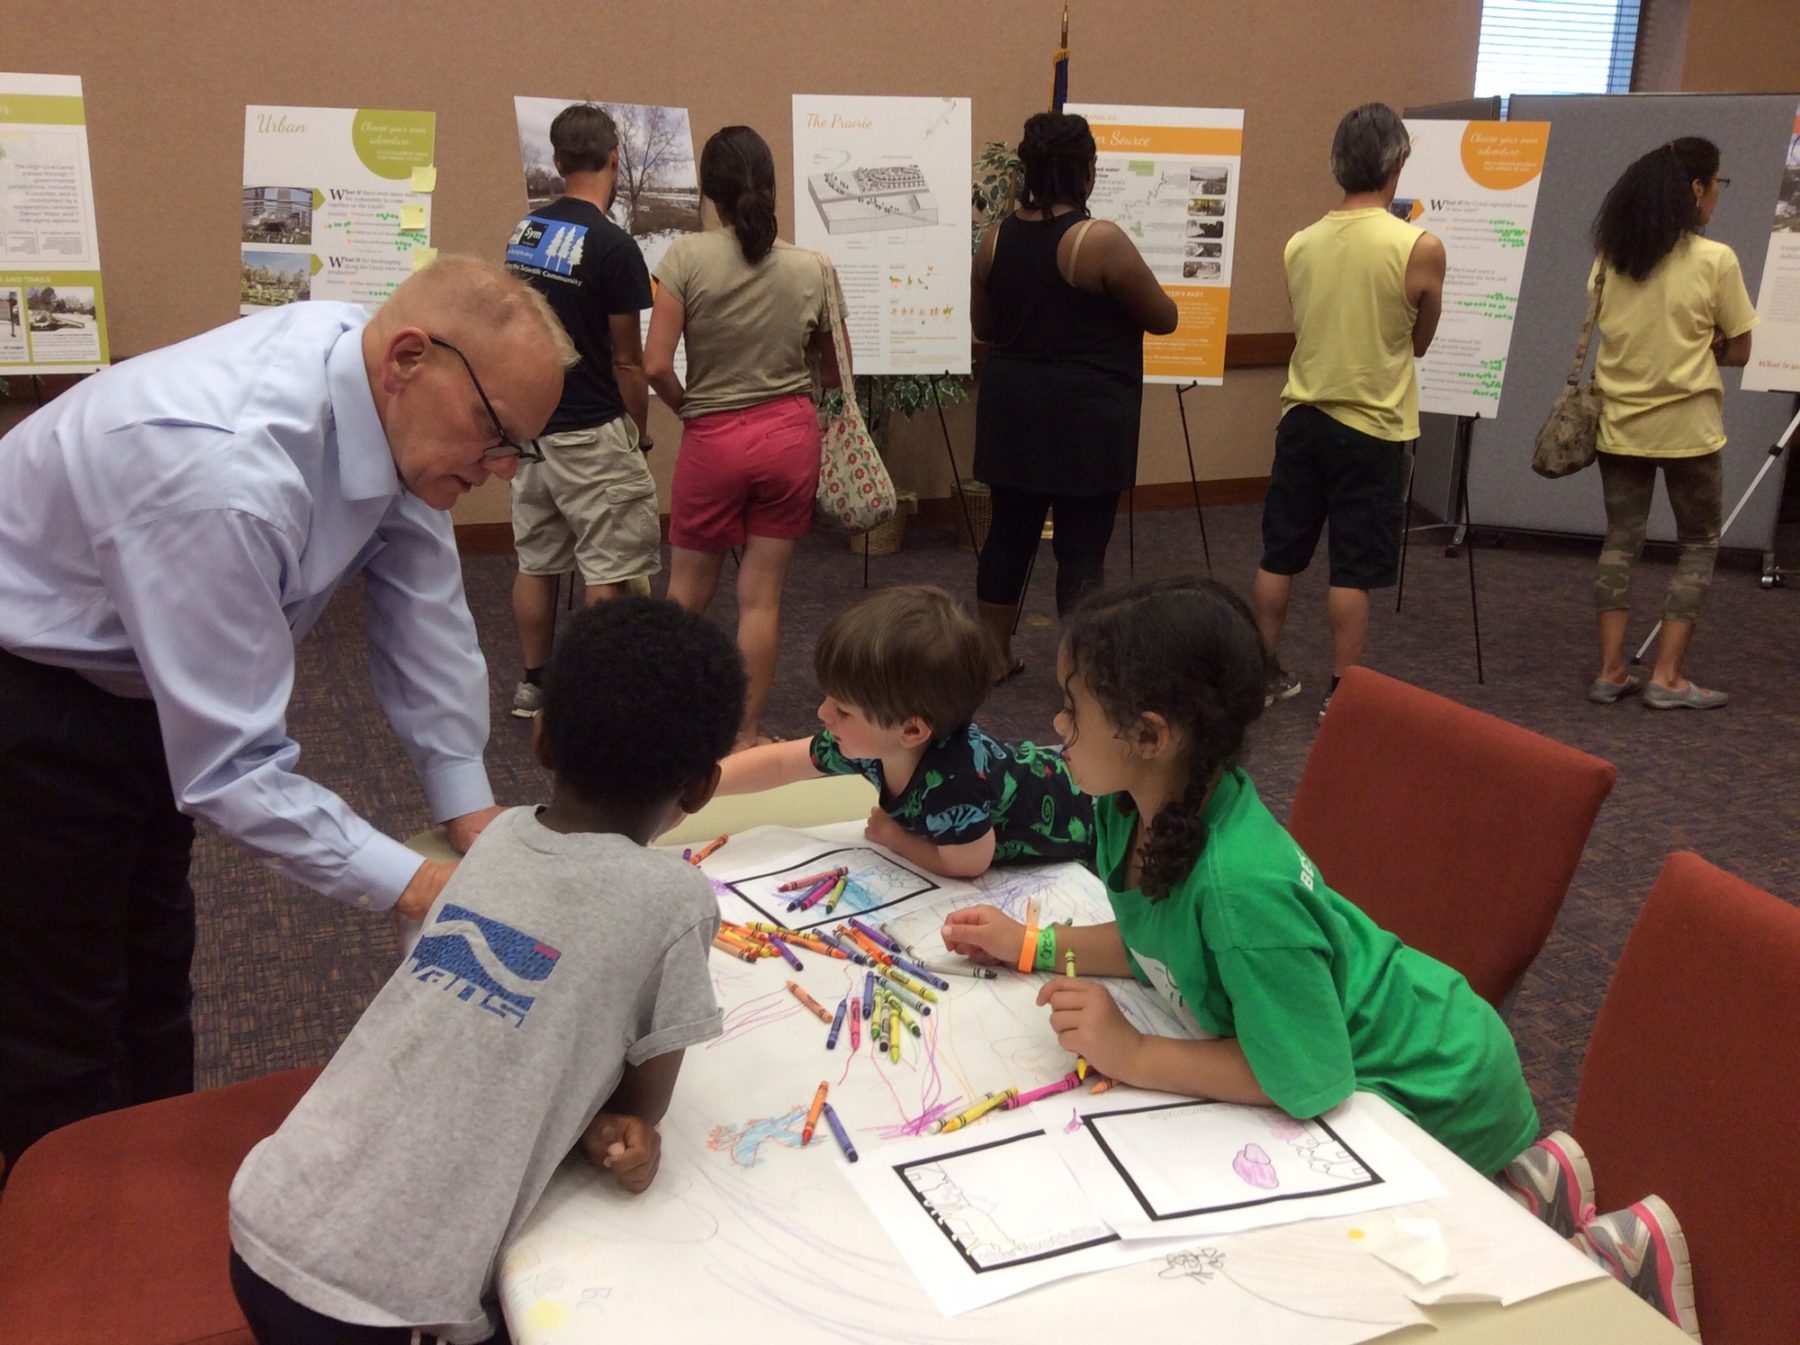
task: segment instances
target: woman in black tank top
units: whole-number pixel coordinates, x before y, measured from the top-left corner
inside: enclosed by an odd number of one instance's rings
[[[1001,680],[1020,670],[1009,653],[1012,624],[1047,511],[1054,510],[1058,614],[1100,583],[1120,493],[1134,483],[1141,402],[1143,333],[1173,331],[1177,313],[1128,238],[1112,224],[1090,220],[1085,204],[1094,182],[1095,142],[1083,117],[1042,113],[1028,120],[1019,150],[1025,173],[1020,206],[985,236],[975,262],[971,310],[975,336],[990,343],[978,391],[975,476],[993,490],[993,521],[979,561],[977,591],[982,619],[994,639]]]

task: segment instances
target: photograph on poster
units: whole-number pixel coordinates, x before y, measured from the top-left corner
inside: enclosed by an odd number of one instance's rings
[[[92,330],[97,320],[94,289],[90,287],[45,287],[29,287],[27,300],[31,330],[35,333],[68,330]]]
[[[1189,216],[1223,217],[1226,212],[1226,202],[1220,197],[1196,197],[1189,200],[1187,208]]]
[[[1800,131],[1796,131],[1790,142],[1772,224],[1772,232],[1800,232]]]
[[[616,193],[610,215],[614,223],[638,240],[653,267],[669,241],[680,234],[696,232],[702,227],[698,178],[688,109],[682,107],[598,102],[613,120],[619,132],[619,163]],[[516,96],[515,109],[529,208],[535,211],[563,194],[566,184],[555,168],[549,127],[559,113],[579,100]],[[662,244],[652,257],[647,242],[661,238]]]
[[[254,307],[274,307],[310,298],[310,275],[312,258],[310,254],[243,250],[241,264],[240,305]]]
[[[310,245],[312,241],[312,189],[303,187],[245,186],[242,197],[241,242],[247,244],[284,245]]]
[[[808,176],[808,192],[822,222],[830,234],[842,234],[937,225],[939,209],[918,164],[879,164],[842,168]]]
[[[1189,189],[1193,195],[1222,196],[1229,191],[1229,171],[1223,166],[1196,166],[1189,169]]]

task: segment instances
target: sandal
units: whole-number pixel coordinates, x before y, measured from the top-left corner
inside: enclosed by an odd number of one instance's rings
[[[1024,672],[1026,665],[1022,658],[1015,658],[1009,667],[996,678],[991,685],[998,687],[1008,683]]]

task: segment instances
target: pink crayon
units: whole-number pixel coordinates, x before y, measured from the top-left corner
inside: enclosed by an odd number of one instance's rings
[[[791,911],[799,909],[807,909],[826,894],[835,883],[835,878],[826,878],[789,902],[787,909]]]
[[[859,1050],[861,1035],[860,1028],[861,1016],[853,1007],[848,1015],[850,1030],[851,1051]]]
[[[1071,1071],[1060,1080],[1029,1091],[1008,1099],[1004,1105],[1009,1110],[1029,1105],[1039,1099],[1074,1089],[1080,1082],[1075,1072]]]

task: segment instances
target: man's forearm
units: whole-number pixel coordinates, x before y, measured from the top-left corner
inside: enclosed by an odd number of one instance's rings
[[[648,439],[648,416],[649,386],[642,364],[615,363],[613,370],[616,384],[619,388],[624,409],[637,428],[641,442]]]

